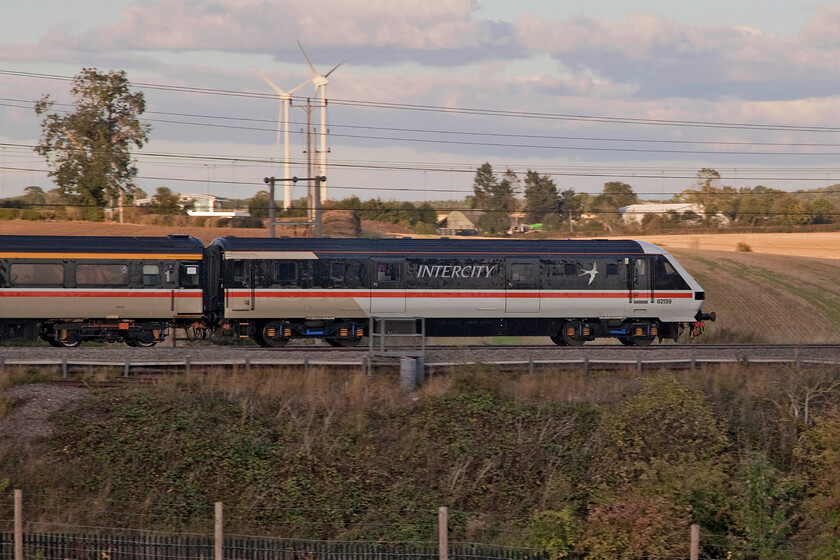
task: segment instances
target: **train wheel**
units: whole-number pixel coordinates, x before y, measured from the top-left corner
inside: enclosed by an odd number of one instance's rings
[[[81,343],[81,337],[79,331],[68,331],[63,341],[58,338],[58,334],[54,332],[48,337],[46,339],[49,344],[56,347],[78,347]]]
[[[585,343],[585,339],[577,336],[577,334],[580,330],[581,323],[577,321],[569,321],[562,327],[561,334],[562,338],[567,345],[572,346],[581,346]]]
[[[157,343],[154,341],[141,340],[141,339],[134,337],[127,337],[123,340],[128,346],[133,347],[154,347]]]
[[[554,336],[550,336],[551,341],[556,345],[561,346],[567,346],[567,342],[563,339],[562,335],[556,335]]]
[[[357,338],[327,338],[325,339],[328,344],[335,347],[353,347],[358,346],[361,340],[361,336]]]
[[[280,348],[286,346],[290,339],[283,337],[277,337],[278,327],[276,323],[266,323],[259,331],[262,339],[265,343],[265,347],[276,348]]]
[[[647,347],[651,345],[655,338],[656,337],[640,337],[632,339],[634,344],[641,347]]]
[[[253,330],[250,334],[251,337],[258,346],[263,347],[269,347],[268,343],[265,339],[263,335],[263,331],[262,327],[258,327],[257,329]]]
[[[625,337],[621,337],[617,339],[621,344],[627,346],[631,346],[635,345],[634,339]]]

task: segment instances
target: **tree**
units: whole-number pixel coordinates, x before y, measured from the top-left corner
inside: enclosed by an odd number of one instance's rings
[[[618,209],[622,207],[637,203],[638,199],[631,186],[622,182],[609,182],[604,185],[604,189],[600,195],[596,196],[593,202],[593,209],[602,214],[602,221],[614,223],[619,220]]]
[[[64,194],[73,195],[76,202],[86,206],[103,207],[107,202],[116,200],[123,194],[131,194],[137,171],[131,160],[131,147],[141,148],[147,140],[151,127],[138,120],[145,110],[145,101],[142,92],[131,93],[125,71],[113,71],[102,73],[92,68],[86,68],[73,79],[71,92],[75,98],[75,111],[65,114],[50,111],[54,103],[47,94],[35,103],[36,114],[43,117],[41,138],[34,151],[46,158],[52,169],[49,173]]]
[[[818,198],[808,203],[807,208],[810,215],[811,222],[815,224],[826,224],[833,223],[836,218],[837,210],[833,204],[824,198]]]
[[[775,198],[769,212],[773,215],[773,222],[780,225],[803,225],[810,222],[811,218],[804,204],[788,193],[785,193]]]
[[[483,212],[478,221],[478,227],[489,235],[498,235],[506,233],[510,227],[510,220],[509,213],[514,210],[516,205],[515,194],[519,182],[514,172],[510,170],[506,171],[502,180],[498,180],[492,173],[492,169],[487,162],[478,170],[474,184],[477,199],[481,191],[482,206]]]
[[[560,200],[556,185],[552,179],[546,175],[540,175],[536,171],[528,170],[524,180],[525,210],[527,214],[527,219],[532,223],[539,222],[543,222],[547,215],[555,215],[561,211]]]
[[[247,199],[248,210],[251,217],[260,219],[268,217],[270,194],[268,191],[260,190],[251,198]]]
[[[151,207],[154,213],[161,215],[171,215],[186,214],[182,206],[180,200],[180,196],[167,187],[159,187],[151,200]]]
[[[40,205],[45,203],[46,199],[46,194],[41,187],[35,186],[29,186],[24,189],[24,194],[22,198],[27,205]]]
[[[487,161],[477,169],[473,187],[474,189],[474,195],[471,201],[471,208],[476,209],[484,209],[487,201],[490,195],[489,193],[498,187],[498,179],[493,172],[491,164]]]

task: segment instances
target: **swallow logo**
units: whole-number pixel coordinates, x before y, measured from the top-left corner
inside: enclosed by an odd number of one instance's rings
[[[597,262],[593,262],[593,267],[589,270],[584,270],[578,275],[580,276],[589,275],[589,280],[588,285],[591,285],[595,277],[598,273],[597,266]]]

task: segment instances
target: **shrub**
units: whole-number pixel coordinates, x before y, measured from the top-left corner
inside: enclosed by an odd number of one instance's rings
[[[751,246],[744,242],[739,242],[736,246],[736,252],[752,252],[752,250]]]

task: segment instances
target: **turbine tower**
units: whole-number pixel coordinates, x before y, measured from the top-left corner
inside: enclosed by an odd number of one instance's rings
[[[318,175],[327,176],[327,157],[326,136],[327,132],[326,115],[326,106],[327,102],[326,97],[325,90],[328,83],[328,76],[343,64],[343,60],[323,75],[319,74],[312,65],[299,40],[297,42],[309,68],[313,76],[311,80],[315,87],[316,97],[320,99],[319,103],[321,108],[320,154],[319,171]],[[327,189],[326,182],[321,182],[321,202],[327,201]]]
[[[284,136],[284,179],[290,179],[290,168],[289,117],[289,111],[291,96],[301,88],[312,81],[312,79],[307,80],[293,89],[287,92],[278,87],[255,67],[253,68],[269,85],[277,94],[281,102],[280,112],[278,118],[278,135],[277,142],[279,147],[281,140],[281,136]],[[291,185],[290,181],[284,181],[284,198],[283,209],[288,210],[291,205]]]

